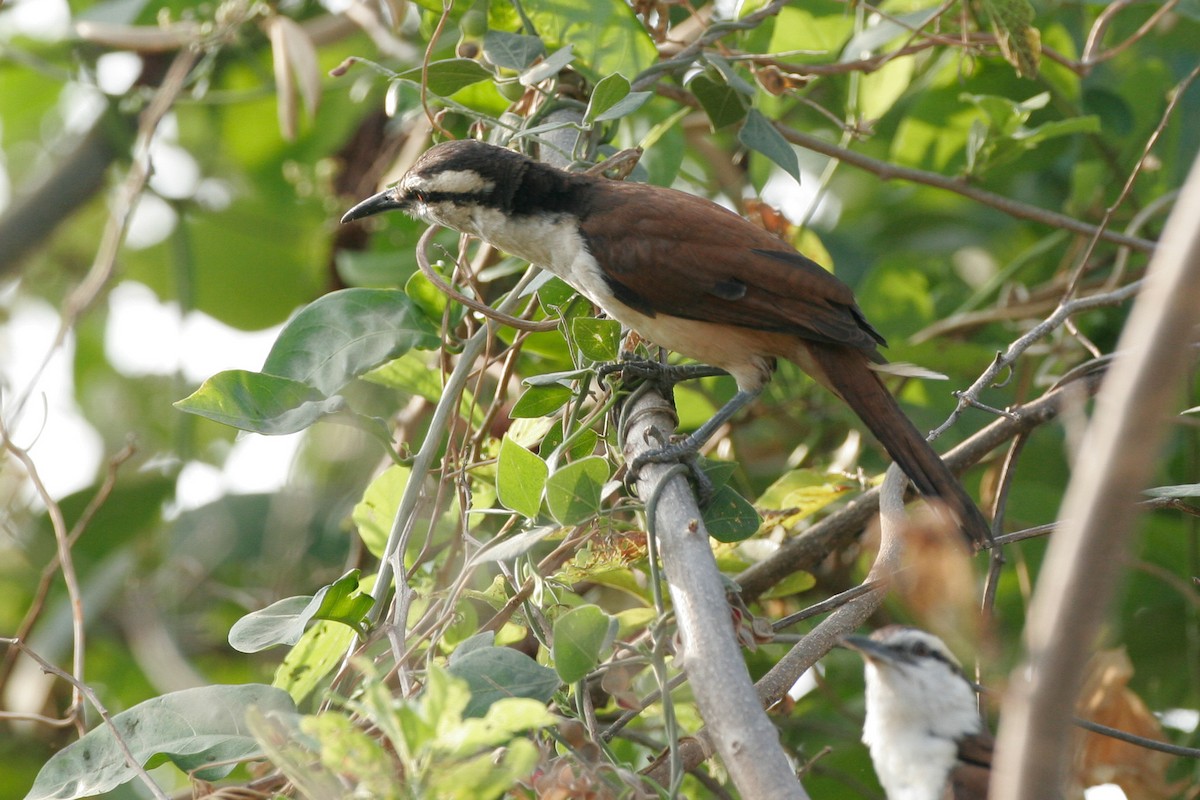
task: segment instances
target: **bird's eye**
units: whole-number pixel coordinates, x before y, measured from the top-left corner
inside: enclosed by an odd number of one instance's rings
[[[931,655],[931,652],[929,648],[925,643],[917,642],[912,645],[911,651],[914,656],[921,657],[927,657]]]

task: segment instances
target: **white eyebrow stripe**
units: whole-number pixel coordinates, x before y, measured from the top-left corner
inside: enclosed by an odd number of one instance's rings
[[[406,188],[412,190],[420,190],[433,193],[464,194],[475,194],[491,192],[495,187],[494,182],[485,179],[476,172],[469,170],[448,170],[439,172],[431,176],[423,176],[410,175],[411,181],[406,181]]]

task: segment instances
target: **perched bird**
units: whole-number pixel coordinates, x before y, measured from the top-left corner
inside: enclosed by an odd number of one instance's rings
[[[877,375],[888,367],[877,349],[885,340],[865,319],[849,287],[776,237],[711,201],[671,189],[563,171],[507,149],[470,139],[437,144],[421,156],[398,184],[361,202],[343,216],[344,223],[396,208],[427,222],[469,234],[554,273],[614,318],[655,344],[726,371],[736,379],[738,394],[683,443],[665,448],[649,460],[663,460],[696,451],[731,415],[754,399],[769,381],[778,357],[789,359],[850,405],[924,496],[938,499],[956,515],[968,540],[977,548],[990,540],[989,527],[965,490],[900,409]]]
[[[914,628],[895,625],[876,630],[870,637],[848,636],[843,641],[844,645],[859,652],[865,660],[866,712],[862,740],[869,748],[875,770],[889,800],[986,800],[994,740],[977,711],[975,689],[964,675],[958,661],[938,637]]]

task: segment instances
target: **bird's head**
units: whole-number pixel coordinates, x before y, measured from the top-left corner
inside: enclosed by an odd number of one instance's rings
[[[870,637],[848,636],[843,641],[845,646],[859,652],[865,660],[869,715],[888,717],[898,725],[909,725],[950,738],[980,730],[981,722],[976,706],[974,686],[964,675],[960,663],[941,639],[922,630],[903,626],[889,626],[875,631]]]
[[[417,219],[457,230],[471,232],[471,217],[479,209],[512,210],[513,191],[533,160],[512,150],[466,138],[438,144],[422,154],[397,184],[358,203],[343,216],[342,222],[346,223],[391,210],[400,210]]]

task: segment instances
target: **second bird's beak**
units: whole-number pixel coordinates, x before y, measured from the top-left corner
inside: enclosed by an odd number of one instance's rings
[[[893,650],[866,636],[854,635],[847,635],[842,640],[842,645],[847,648],[856,651],[869,660],[887,662],[892,662],[896,660],[896,655]]]
[[[393,187],[376,194],[362,201],[347,211],[341,220],[341,224],[347,223],[390,210],[403,210],[408,207],[408,203],[400,198],[398,187]]]

